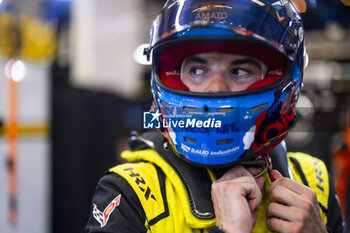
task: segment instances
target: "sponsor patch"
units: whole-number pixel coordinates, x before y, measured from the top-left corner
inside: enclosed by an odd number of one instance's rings
[[[100,223],[102,229],[107,223],[111,214],[118,205],[119,207],[121,195],[120,193],[116,198],[112,200],[104,210],[103,212],[98,209],[96,204],[94,202],[93,205],[93,215],[96,220]]]

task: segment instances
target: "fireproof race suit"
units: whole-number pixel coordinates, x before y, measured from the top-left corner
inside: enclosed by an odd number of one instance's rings
[[[155,232],[159,233],[170,232],[184,233],[191,232],[221,232],[215,225],[215,217],[211,197],[211,183],[216,180],[218,172],[205,168],[194,166],[180,159],[169,148],[163,147],[164,139],[159,133],[148,133],[148,136],[140,137],[133,142],[134,151],[124,151],[121,156],[131,162],[114,167],[100,180],[92,201],[92,211],[86,227],[86,232]],[[332,180],[328,173],[325,165],[321,160],[302,153],[286,153],[283,147],[279,146],[270,153],[273,168],[279,170],[283,176],[291,178],[310,187],[316,192],[320,207],[321,216],[329,232],[347,232],[343,222],[339,205]],[[269,176],[265,174],[265,185],[262,191],[263,198],[258,212],[253,232],[270,232],[266,225],[265,210],[269,202],[267,194],[267,187],[271,183]],[[157,151],[146,147],[152,145]]]

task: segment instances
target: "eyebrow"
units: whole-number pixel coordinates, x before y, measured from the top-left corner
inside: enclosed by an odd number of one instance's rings
[[[188,62],[194,62],[203,64],[207,64],[208,63],[207,60],[194,55],[195,56],[191,56],[185,59],[186,64]]]
[[[256,59],[252,58],[242,58],[244,59],[239,59],[232,62],[231,64],[234,65],[249,64],[251,64],[255,66],[260,68],[261,66],[261,65]]]
[[[261,65],[256,59],[252,58],[244,58],[236,60],[231,63],[233,65],[250,64],[251,64],[257,67],[261,67]],[[194,62],[203,64],[207,64],[208,63],[206,59],[201,58],[195,55],[193,56],[191,56],[185,59],[185,62]]]

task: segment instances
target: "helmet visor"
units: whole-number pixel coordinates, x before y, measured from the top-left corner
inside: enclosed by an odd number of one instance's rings
[[[288,59],[281,53],[276,50],[269,47],[252,44],[233,42],[230,38],[230,42],[211,40],[206,42],[193,40],[191,43],[178,44],[167,47],[159,52],[157,61],[159,62],[153,65],[159,69],[156,73],[157,82],[169,88],[184,91],[188,93],[246,93],[247,90],[255,90],[261,87],[265,87],[282,79],[287,69]]]

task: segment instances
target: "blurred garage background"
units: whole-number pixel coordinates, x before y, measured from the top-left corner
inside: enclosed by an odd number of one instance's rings
[[[89,214],[93,192],[98,180],[108,168],[122,162],[119,156],[120,151],[126,148],[129,131],[133,129],[141,131],[142,111],[150,107],[151,95],[149,90],[150,68],[142,58],[143,44],[148,43],[150,28],[153,20],[165,2],[161,0],[0,0],[0,232],[11,233],[82,233]],[[350,0],[307,0],[307,8],[303,15],[307,37],[306,44],[310,61],[305,73],[303,93],[298,103],[299,123],[286,140],[289,151],[303,151],[324,159],[336,182],[345,215],[346,209],[346,196],[350,196],[347,186],[350,172]]]

